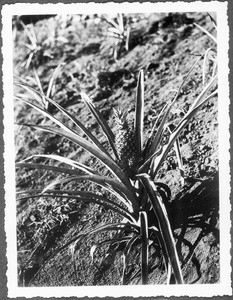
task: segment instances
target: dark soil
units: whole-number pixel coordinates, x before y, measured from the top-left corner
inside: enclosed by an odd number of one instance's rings
[[[216,47],[211,39],[195,26],[194,21],[216,35],[208,14],[200,13],[172,14],[130,15],[132,34],[128,52],[119,44],[117,60],[114,58],[111,40],[106,34],[109,25],[97,16],[52,16],[46,19],[22,20],[34,29],[39,47],[35,51],[28,68],[25,65],[29,58],[29,51],[25,44],[30,43],[18,21],[14,19],[14,58],[15,74],[25,80],[29,80],[34,87],[38,89],[34,79],[33,66],[37,71],[45,93],[53,70],[63,62],[51,97],[76,116],[80,121],[88,126],[101,142],[105,140],[94,119],[81,100],[80,92],[87,93],[108,122],[114,132],[113,108],[120,107],[127,110],[129,118],[133,117],[137,80],[139,69],[145,69],[145,134],[148,135],[153,125],[153,120],[161,110],[166,102],[170,100],[195,61],[210,47]],[[185,167],[186,184],[182,185],[175,152],[171,151],[161,168],[156,180],[168,185],[171,190],[171,198],[166,205],[174,233],[186,283],[219,283],[219,227],[218,216],[219,208],[218,185],[218,122],[217,99],[213,99],[203,107],[182,133],[179,139]],[[53,257],[49,258],[56,249],[78,233],[108,221],[119,220],[113,213],[97,205],[77,203],[67,200],[62,203],[55,199],[32,200],[25,202],[17,201],[18,273],[19,285],[45,286],[98,285],[117,285],[121,283],[122,269],[121,250],[113,251],[105,258],[107,247],[102,247],[96,251],[92,263],[90,253],[91,247],[103,239],[103,235],[87,237],[76,252],[76,276],[69,247]],[[26,127],[15,126],[15,144],[17,162],[35,154],[57,154],[84,162],[99,168],[99,163],[88,154],[65,139],[36,131]],[[202,90],[202,60],[194,70],[182,91],[181,96],[171,115],[171,122],[175,125]],[[16,191],[43,188],[58,176],[49,171],[21,169],[17,171]],[[17,123],[41,124],[47,121],[36,110],[16,101],[15,106],[15,118]],[[149,284],[166,283],[166,274],[162,257],[158,250],[151,254]],[[140,284],[140,273],[139,246],[134,249],[127,270],[127,284]],[[65,186],[73,190],[84,189],[99,191],[94,185],[84,183]],[[53,106],[48,110],[59,118],[60,114]],[[37,158],[36,163],[45,162],[45,159]]]

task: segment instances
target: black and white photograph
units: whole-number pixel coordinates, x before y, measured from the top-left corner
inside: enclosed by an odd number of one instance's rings
[[[3,32],[3,100],[5,196],[5,226],[7,249],[7,284],[9,297],[63,297],[184,296],[212,296],[231,295],[230,234],[230,157],[228,55],[227,2],[194,2],[134,3],[16,4],[3,6],[2,12]]]

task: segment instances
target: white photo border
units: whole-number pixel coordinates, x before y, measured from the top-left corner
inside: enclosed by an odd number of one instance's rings
[[[3,87],[4,95],[3,99],[4,107],[3,115],[5,152],[4,153],[5,191],[5,227],[7,247],[7,279],[8,297],[69,297],[73,296],[80,297],[124,297],[128,296],[137,297],[166,296],[196,296],[207,297],[227,295],[232,295],[231,281],[230,230],[231,226],[230,215],[231,208],[230,201],[230,134],[229,127],[230,123],[229,108],[230,103],[229,96],[229,83],[228,79],[229,71],[228,63],[229,35],[229,30],[227,20],[227,2],[212,1],[208,2],[195,1],[193,2],[169,2],[117,3],[113,2],[101,3],[88,2],[90,3],[56,4],[38,4],[22,3],[2,5],[2,33],[3,45],[2,49],[3,61]],[[218,24],[218,34],[219,86],[219,150],[220,212],[220,274],[221,282],[217,284],[206,285],[202,284],[188,285],[172,285],[134,286],[127,286],[49,287],[18,287],[17,280],[16,217],[15,192],[14,157],[14,131],[13,108],[13,74],[12,43],[12,16],[23,14],[62,14],[86,13],[90,14],[99,11],[106,13],[110,10],[119,12],[138,13],[185,12],[192,12],[212,11],[216,12],[218,20],[222,20]]]

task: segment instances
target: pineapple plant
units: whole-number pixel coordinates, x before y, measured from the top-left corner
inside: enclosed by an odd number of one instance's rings
[[[87,235],[94,235],[104,232],[115,232],[112,237],[94,245],[94,249],[104,244],[109,245],[110,251],[112,245],[124,245],[123,254],[123,262],[122,283],[125,285],[128,261],[134,246],[140,245],[141,280],[142,284],[149,284],[149,258],[150,249],[160,247],[162,252],[166,269],[168,284],[172,273],[177,284],[184,284],[181,265],[168,213],[164,204],[170,191],[167,187],[156,181],[156,176],[160,167],[173,146],[179,147],[177,140],[181,132],[194,116],[200,108],[218,93],[216,85],[217,75],[213,76],[195,99],[190,108],[168,136],[165,144],[161,142],[169,125],[169,114],[173,106],[178,99],[181,90],[187,79],[197,64],[203,57],[202,55],[192,67],[180,85],[173,100],[164,106],[153,125],[151,135],[144,140],[143,130],[144,102],[144,72],[140,70],[137,84],[134,120],[134,125],[127,118],[127,111],[115,110],[116,134],[111,129],[105,119],[93,104],[91,99],[82,91],[81,97],[101,128],[108,141],[111,151],[106,148],[81,121],[52,99],[35,90],[25,82],[20,81],[15,83],[17,87],[27,92],[37,99],[44,97],[50,104],[55,106],[65,118],[60,120],[45,109],[26,99],[23,94],[17,94],[14,98],[37,110],[45,117],[51,121],[57,126],[17,123],[18,125],[59,135],[69,140],[82,148],[98,159],[110,171],[111,175],[103,175],[91,167],[64,156],[42,154],[31,156],[16,164],[17,168],[43,169],[65,174],[66,176],[55,180],[43,189],[28,190],[21,193],[27,196],[20,196],[20,201],[25,201],[34,198],[49,197],[59,197],[59,199],[72,199],[78,202],[94,203],[112,211],[120,217],[122,221],[114,223],[110,221],[89,230],[80,232],[54,251],[47,259],[47,261],[66,248],[75,244],[79,245]],[[102,194],[91,193],[90,191],[70,190],[56,188],[72,181],[88,181],[108,191],[114,199],[109,198]],[[37,157],[45,158],[55,161],[58,165],[51,165],[27,162]],[[74,252],[71,257],[76,271]],[[71,128],[66,121],[71,121],[75,128]],[[46,265],[46,259],[38,271],[38,272]],[[85,138],[80,135],[80,130],[85,134]],[[181,162],[180,151],[177,155]],[[59,166],[62,162],[63,167]]]
[[[127,174],[129,178],[133,178],[137,171],[137,167],[140,160],[140,156],[137,149],[136,138],[134,129],[131,122],[127,119],[127,115],[126,111],[122,111],[119,109],[114,110],[114,114],[117,131],[115,137],[115,146],[117,151],[118,157],[118,163],[122,170]]]

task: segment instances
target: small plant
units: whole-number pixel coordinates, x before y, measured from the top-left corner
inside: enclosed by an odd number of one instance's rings
[[[103,17],[111,27],[108,28],[108,35],[109,37],[112,41],[111,45],[113,50],[113,55],[115,59],[117,59],[119,54],[120,48],[123,46],[127,52],[129,50],[130,38],[130,33],[131,31],[129,23],[128,25],[128,20],[126,17],[126,23],[125,25],[124,18],[124,17],[122,13],[118,13],[116,19],[105,16]],[[106,46],[109,47],[109,45]],[[102,48],[105,49],[105,47]]]
[[[208,79],[206,80],[207,75],[208,76],[213,78],[217,73],[217,52],[215,48],[211,48],[211,47],[205,51],[203,64],[202,73],[203,86],[205,86],[205,84]],[[217,44],[217,38],[212,34],[204,28],[198,24],[194,23],[197,28],[198,28],[204,33],[216,44]],[[209,16],[213,24],[215,29],[217,28],[217,25],[215,20],[210,14]]]
[[[35,66],[39,62],[44,60],[53,58],[53,55],[48,51],[46,49],[48,45],[46,44],[49,42],[47,38],[39,39],[38,38],[33,24],[25,25],[22,20],[17,21],[19,22],[23,29],[25,37],[26,37],[28,41],[26,41],[22,44],[28,49],[28,52],[24,60],[21,65],[27,69],[31,66]]]
[[[40,92],[40,96],[36,93],[34,93],[34,96],[37,101],[42,104],[43,108],[44,107],[47,111],[49,106],[49,101],[47,101],[46,97],[53,97],[53,96],[55,92],[55,83],[60,71],[62,66],[63,66],[63,63],[60,63],[53,71],[49,81],[46,93],[45,92],[43,86],[43,85],[36,69],[34,67],[33,69],[34,77],[31,76],[27,76],[28,81],[37,86]],[[25,80],[24,82],[27,84],[27,83]],[[21,81],[23,80],[21,79],[20,79]]]

